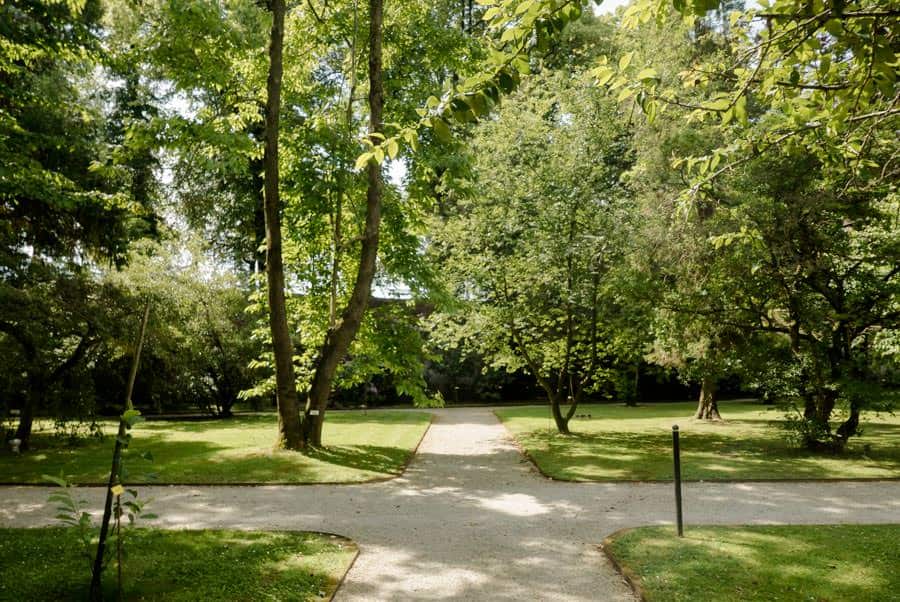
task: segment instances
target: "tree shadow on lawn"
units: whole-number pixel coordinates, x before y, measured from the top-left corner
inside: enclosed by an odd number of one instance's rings
[[[400,473],[412,453],[407,448],[369,445],[340,445],[327,447],[307,453],[277,450],[261,447],[243,449],[202,441],[171,440],[163,434],[153,435],[146,433],[133,441],[124,457],[125,481],[134,484],[185,484],[355,482],[394,476]],[[16,457],[0,458],[0,481],[10,483],[47,484],[41,475],[62,475],[74,483],[85,485],[101,485],[106,483],[112,455],[113,439],[108,439],[73,448],[58,448],[42,449]],[[142,452],[151,452],[152,460],[141,457]]]
[[[650,599],[679,599],[754,600],[797,599],[873,601],[892,599],[900,587],[900,577],[893,564],[896,560],[897,545],[884,543],[888,527],[900,534],[898,527],[863,525],[817,525],[804,527],[778,527],[692,528],[681,538],[676,538],[670,527],[641,528],[614,536],[610,547],[617,560],[640,577],[641,584]]]
[[[690,480],[741,479],[843,478],[887,478],[900,476],[900,425],[868,425],[865,439],[853,439],[850,446],[842,455],[818,454],[793,446],[774,425],[770,431],[744,432],[740,435],[705,431],[685,431],[680,438],[683,478]],[[517,437],[544,472],[556,478],[575,480],[667,480],[673,478],[671,433],[660,428],[642,432],[624,432],[608,431],[561,436],[545,430],[521,434]],[[739,421],[732,421],[729,426],[743,427]]]
[[[188,421],[152,420],[152,418],[138,427],[140,429],[189,433],[201,433],[221,431],[240,431],[246,429],[274,429],[277,423],[277,414],[265,415],[234,416],[227,419],[214,418]],[[427,414],[408,412],[345,411],[328,413],[325,423],[326,432],[330,426],[347,426],[362,427],[378,425],[416,424],[426,422],[428,418]],[[268,431],[274,440],[274,430]]]
[[[340,445],[338,446],[328,446],[310,451],[307,455],[311,458],[333,465],[362,470],[387,476],[393,476],[401,474],[413,451],[400,448],[369,445]]]
[[[154,453],[154,463],[147,462],[142,468],[157,471],[159,483],[276,483],[357,482],[394,476],[401,472],[411,454],[408,449],[370,445],[349,445],[329,446],[304,452],[265,449],[244,451],[212,445],[204,442],[162,441],[145,446]]]
[[[275,416],[251,416],[228,420],[212,420],[184,422],[150,421],[132,430],[133,438],[125,458],[128,483],[254,483],[357,482],[393,476],[401,472],[410,456],[414,441],[419,439],[429,419],[428,415],[396,413],[348,413],[338,414],[326,424],[326,444],[330,437],[336,444],[305,454],[274,449]],[[62,475],[78,484],[106,484],[115,438],[84,439],[74,446],[46,431],[39,431],[33,437],[32,450],[21,455],[0,452],[0,483],[45,484],[41,475]],[[152,453],[152,461],[141,458],[143,452]],[[115,424],[109,422],[104,425],[110,433]]]
[[[125,600],[199,600],[318,599],[320,591],[331,592],[336,586],[356,546],[344,539],[303,533],[215,531],[164,531],[137,529],[125,531],[124,540],[128,555],[123,563]],[[0,529],[3,539],[0,545],[0,575],[7,574],[0,582],[0,600],[86,600],[90,573],[74,529]],[[104,573],[105,599],[115,600],[115,567],[112,563]]]
[[[697,405],[697,401],[641,403],[632,407],[621,403],[580,404],[572,421],[573,428],[582,421],[625,420],[650,421],[662,419],[687,420],[695,413]],[[719,402],[719,410],[727,422],[730,418],[770,420],[777,415],[783,415],[783,410],[777,406],[763,404],[757,401],[736,400]],[[529,419],[546,421],[551,418],[548,404],[535,406],[503,407],[496,410],[497,414],[507,419]]]

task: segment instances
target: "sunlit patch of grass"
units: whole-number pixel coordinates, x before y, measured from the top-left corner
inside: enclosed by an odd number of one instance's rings
[[[199,600],[317,600],[332,594],[356,554],[355,544],[343,539],[321,534],[296,532],[172,531],[137,529],[125,532],[125,542],[127,553],[124,566],[124,600],[156,600],[185,602]],[[86,599],[90,573],[87,562],[79,554],[79,544],[73,529],[0,529],[0,601],[19,602],[25,600],[57,601]],[[104,577],[105,599],[115,600],[115,567],[109,567]]]
[[[782,413],[776,408],[749,402],[724,402],[719,406],[725,421],[710,423],[693,419],[694,402],[652,404],[630,407],[609,404],[581,406],[578,412],[592,417],[575,419],[570,425],[572,436],[562,436],[547,427],[547,407],[520,407],[499,409],[495,412],[543,472],[556,479],[582,481],[634,480],[667,480],[672,478],[672,424],[678,424],[681,432],[682,474],[685,480],[748,479],[900,478],[900,415],[865,416],[864,436],[852,439],[846,451],[839,455],[815,454],[792,446],[785,436]]]
[[[648,527],[625,531],[614,536],[605,546],[626,571],[635,577],[649,602],[670,601],[714,600],[723,602],[793,600],[879,602],[900,599],[900,573],[897,569],[897,560],[900,556],[900,525],[817,525],[811,526],[696,527],[687,529],[684,538],[677,538],[672,527]]]
[[[429,414],[414,412],[333,412],[326,421],[323,437],[326,447],[306,454],[273,449],[276,433],[276,418],[272,416],[253,416],[188,422],[150,421],[139,424],[132,432],[134,437],[125,461],[128,483],[153,483],[152,475],[161,483],[274,483],[361,482],[399,474],[429,424]],[[0,482],[39,483],[43,474],[64,474],[73,482],[81,484],[100,484],[107,478],[114,439],[110,436],[101,441],[93,439],[71,448],[40,431],[32,439],[32,451],[16,456],[0,450]],[[141,458],[140,453],[149,451],[153,457],[152,462]],[[104,425],[107,433],[113,434],[115,425],[111,422]]]

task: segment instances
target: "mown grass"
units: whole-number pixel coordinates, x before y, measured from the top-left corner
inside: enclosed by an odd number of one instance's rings
[[[132,431],[133,437],[125,463],[128,483],[289,483],[360,482],[399,474],[428,426],[430,418],[427,413],[383,411],[329,413],[323,432],[324,448],[307,454],[273,449],[276,433],[276,418],[268,415],[185,422],[149,421],[138,424]],[[114,437],[87,440],[73,447],[55,438],[49,432],[41,431],[33,436],[31,450],[19,456],[12,455],[8,450],[0,451],[0,483],[40,483],[44,474],[64,474],[73,484],[104,484],[108,474]],[[112,435],[115,424],[111,422],[103,426]],[[153,461],[142,458],[141,453],[150,451]]]
[[[791,444],[783,428],[783,411],[753,402],[728,402],[719,404],[724,422],[703,422],[691,418],[696,405],[691,401],[627,407],[620,405],[586,405],[578,408],[578,415],[590,414],[590,418],[574,418],[570,424],[572,436],[559,436],[548,422],[547,407],[521,407],[497,410],[497,415],[544,473],[554,478],[573,481],[667,480],[672,478],[672,424],[679,424],[682,455],[682,476],[689,480],[900,478],[900,415],[864,416],[863,437],[852,439],[845,452],[838,455],[810,453]]]
[[[124,600],[194,601],[203,600],[319,600],[332,594],[355,556],[357,546],[347,540],[326,535],[297,532],[185,531],[134,529],[123,534],[127,555],[123,564]],[[74,529],[44,528],[40,529],[0,529],[0,602],[86,600],[90,578],[89,562],[82,555]],[[116,567],[111,563],[104,573],[104,599],[116,600]]]
[[[613,536],[605,547],[637,582],[648,602],[714,600],[718,602],[741,601],[887,602],[900,600],[900,525],[818,525],[810,526],[697,527],[687,529],[684,538],[677,538],[672,527],[648,527],[626,531]]]

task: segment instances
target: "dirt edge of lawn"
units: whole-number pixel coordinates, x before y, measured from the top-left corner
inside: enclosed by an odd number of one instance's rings
[[[645,484],[673,483],[674,479],[592,479],[560,478],[546,473],[530,453],[523,445],[497,412],[497,408],[490,411],[503,427],[510,440],[523,457],[527,460],[534,472],[546,480],[564,483],[592,484],[601,483]],[[852,483],[875,482],[895,482],[900,481],[900,476],[896,477],[861,477],[857,478],[845,477],[832,478],[810,477],[780,478],[754,478],[732,479],[728,478],[690,479],[682,479],[683,483],[729,484],[748,483],[836,483],[845,482]]]
[[[137,487],[160,487],[183,486],[208,487],[262,487],[269,486],[292,487],[327,486],[348,486],[379,483],[386,482],[403,477],[434,422],[435,417],[434,413],[429,413],[429,421],[415,445],[410,451],[409,455],[396,473],[355,481],[322,481],[308,482],[262,481],[204,482],[169,481],[137,482],[128,485]],[[46,481],[26,481],[14,482],[0,481],[0,487],[55,487]],[[82,481],[72,483],[73,487],[88,488],[107,488],[108,482]]]
[[[357,542],[347,537],[342,535],[319,531],[305,531],[309,533],[315,533],[332,537],[338,538],[352,545],[354,550],[353,556],[347,566],[345,570],[326,599],[328,602],[332,602],[337,593],[343,585],[347,576],[357,560],[360,554],[360,548]]]
[[[334,584],[333,588],[327,592],[327,597],[323,599],[327,602],[332,602],[345,581],[347,576],[357,560],[360,554],[360,548],[358,543],[354,540],[348,537],[338,534],[330,532],[314,530],[297,530],[283,529],[281,530],[258,530],[261,532],[287,532],[313,534],[334,539],[340,539],[353,549],[353,555],[340,577]]]
[[[604,538],[601,544],[597,547],[609,562],[622,579],[626,582],[640,602],[646,602],[647,598],[640,584],[640,578],[630,568],[623,566],[610,550],[613,539],[629,531],[633,530],[633,528],[624,528],[616,531]]]

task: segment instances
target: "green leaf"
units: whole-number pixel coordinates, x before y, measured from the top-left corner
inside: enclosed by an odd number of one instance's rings
[[[392,159],[396,158],[399,150],[399,146],[395,138],[390,138],[386,143],[386,148],[388,156]]]
[[[596,78],[596,84],[599,86],[604,86],[608,84],[615,74],[615,70],[611,68],[606,66],[596,68],[592,73]]]
[[[46,475],[42,475],[42,479],[57,485],[61,487],[66,487],[70,484],[62,477],[57,477],[44,474]]]
[[[623,88],[619,93],[617,97],[617,102],[621,102],[629,98],[634,95],[635,91],[631,88]]]
[[[491,20],[497,16],[502,14],[501,8],[494,6],[485,11],[482,17],[483,20],[487,21]]]
[[[514,12],[515,15],[520,15],[526,12],[535,4],[535,0],[525,0],[520,2],[516,8]]]
[[[130,428],[139,423],[145,420],[141,415],[140,411],[136,409],[129,409],[122,414],[121,419]]]
[[[373,152],[366,152],[357,157],[355,164],[355,169],[359,170],[363,169],[374,156]]]
[[[717,111],[724,111],[730,107],[731,102],[728,97],[718,99],[706,104],[705,106],[708,110]]]
[[[745,95],[743,95],[737,99],[734,108],[734,112],[735,116],[742,125],[746,127],[749,124],[746,105],[747,105],[747,99]]]
[[[720,116],[722,125],[727,125],[731,121],[734,116],[734,112],[733,108],[722,112]]]
[[[437,117],[433,119],[433,128],[436,135],[439,140],[446,143],[452,142],[453,137],[449,125],[442,119]]]

